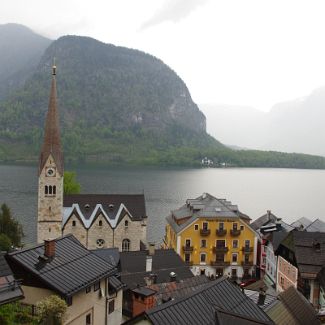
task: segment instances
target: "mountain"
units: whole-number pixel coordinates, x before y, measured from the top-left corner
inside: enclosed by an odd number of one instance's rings
[[[16,24],[5,24],[0,26],[0,100],[7,93],[22,86],[29,76],[31,76],[35,69],[43,53],[52,41],[42,36],[35,33],[27,27]]]
[[[273,150],[289,152],[299,152],[314,155],[320,155],[325,156],[325,130],[323,124],[325,117],[325,88],[321,88],[314,91],[308,96],[298,99],[277,104],[272,107],[271,111],[267,113],[259,111],[253,108],[245,107],[213,105],[199,105],[207,117],[208,123],[207,127],[209,132],[224,143],[245,147],[263,150]]]
[[[34,159],[38,154],[47,107],[50,85],[52,59],[56,57],[57,67],[57,78],[61,125],[65,155],[68,160],[75,161],[81,160],[123,163],[152,162],[169,163],[176,159],[184,162],[187,158],[179,152],[180,158],[175,151],[170,156],[167,151],[188,150],[190,155],[193,148],[222,148],[221,144],[206,133],[206,123],[204,115],[193,101],[185,84],[172,70],[159,59],[139,51],[102,43],[89,37],[71,36],[64,36],[50,44],[41,58],[35,72],[25,83],[23,87],[7,96],[6,100],[0,102],[0,123],[7,127],[0,132],[3,155],[17,159],[24,159],[27,150],[27,157]]]

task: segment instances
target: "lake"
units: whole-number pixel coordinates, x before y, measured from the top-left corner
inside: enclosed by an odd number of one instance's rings
[[[77,173],[77,178],[82,187],[82,193],[145,193],[148,219],[147,237],[149,241],[160,242],[164,234],[165,218],[170,211],[184,204],[187,198],[195,198],[205,191],[219,198],[226,198],[239,206],[240,210],[254,219],[260,216],[269,210],[288,223],[290,223],[303,216],[311,219],[320,218],[325,222],[325,203],[325,170],[319,170],[235,168],[215,169],[170,169],[148,168],[111,168],[103,169],[82,168],[74,169]],[[32,243],[36,241],[37,197],[37,168],[28,166],[14,166],[0,165],[0,203],[4,202],[8,204],[12,210],[15,217],[22,223],[26,235],[25,242]]]

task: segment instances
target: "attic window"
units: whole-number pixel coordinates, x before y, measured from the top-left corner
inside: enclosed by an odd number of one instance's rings
[[[114,204],[109,204],[109,210],[113,210],[114,208]]]
[[[125,228],[129,227],[128,226],[128,220],[125,220]]]
[[[90,205],[89,204],[85,204],[84,208],[87,210],[91,209],[90,208]]]
[[[73,227],[76,226],[76,221],[74,220],[73,219],[72,224]]]
[[[99,225],[101,228],[102,224],[102,220],[99,220],[98,226]]]

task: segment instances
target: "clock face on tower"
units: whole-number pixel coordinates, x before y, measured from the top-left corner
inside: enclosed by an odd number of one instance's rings
[[[46,171],[46,176],[53,177],[54,177],[56,173],[55,172],[55,168],[51,167],[49,168],[47,168]]]

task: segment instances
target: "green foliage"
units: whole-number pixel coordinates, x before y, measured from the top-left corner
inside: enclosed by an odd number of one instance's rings
[[[0,324],[3,325],[35,325],[39,324],[38,317],[32,315],[32,311],[31,306],[25,305],[20,304],[22,303],[16,302],[15,303],[11,303],[0,306]]]
[[[64,194],[79,194],[81,186],[80,185],[76,180],[76,173],[74,172],[65,171],[64,174]]]
[[[12,243],[9,237],[3,233],[0,233],[0,250],[3,251],[9,251],[12,245]]]
[[[11,212],[9,208],[6,204],[2,204],[1,206],[0,213],[0,245],[5,249],[3,250],[8,250],[8,243],[10,243],[9,247],[10,246],[19,247],[22,245],[21,241],[24,235],[21,224],[16,220],[12,217]]]
[[[61,323],[64,318],[67,308],[67,306],[66,302],[56,295],[52,295],[48,297],[37,303],[38,312],[41,323],[45,325],[57,325],[61,324]]]

